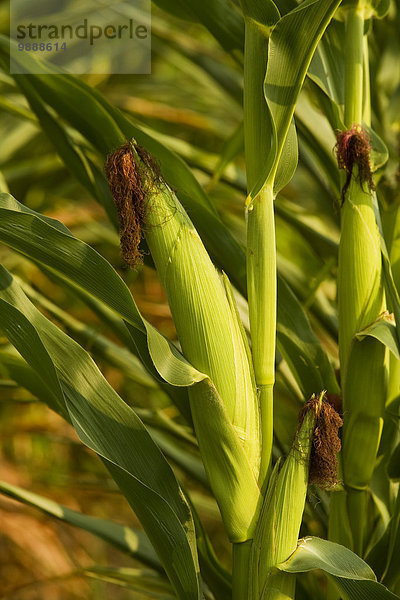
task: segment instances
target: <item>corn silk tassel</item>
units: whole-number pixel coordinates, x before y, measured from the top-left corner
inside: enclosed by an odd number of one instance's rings
[[[119,215],[122,253],[127,263],[135,266],[140,260],[139,243],[143,232],[162,284],[166,292],[183,354],[194,367],[210,378],[189,388],[191,412],[205,468],[231,541],[242,542],[250,538],[260,504],[260,493],[257,483],[259,473],[261,446],[258,399],[250,354],[245,334],[239,319],[234,298],[227,279],[219,275],[190,219],[174,193],[164,180],[156,163],[144,149],[128,142],[108,157],[105,168],[111,190]]]
[[[317,397],[313,396],[304,406],[299,417],[299,424],[292,447],[286,459],[277,463],[272,473],[259,522],[255,534],[250,564],[256,573],[251,577],[253,588],[249,597],[264,600],[284,600],[294,598],[296,575],[280,572],[276,567],[287,559],[296,550],[305,503],[308,484],[315,484],[325,488],[331,488],[337,484],[337,455],[341,446],[337,431],[342,424],[342,420],[331,404],[324,399],[325,391]]]
[[[386,349],[379,341],[368,337],[360,342],[354,336],[376,321],[384,312],[386,307],[382,279],[382,263],[379,230],[375,219],[372,196],[374,188],[370,164],[370,144],[366,133],[360,125],[354,125],[349,130],[338,134],[337,143],[338,167],[345,170],[346,180],[342,193],[341,234],[339,252],[338,293],[339,329],[339,348],[343,397],[343,473],[348,517],[352,533],[352,539],[343,540],[333,534],[334,541],[346,542],[353,550],[362,555],[363,551],[367,495],[367,489],[372,476],[381,435],[386,394]],[[332,503],[343,503],[343,498],[336,497]],[[332,516],[337,511],[333,505]]]

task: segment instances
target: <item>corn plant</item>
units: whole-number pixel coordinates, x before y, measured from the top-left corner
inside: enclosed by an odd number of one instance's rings
[[[27,54],[10,55],[10,39],[0,37],[0,63],[5,75],[5,91],[25,105],[5,100],[1,107],[19,121],[33,123],[39,136],[47,137],[70,174],[104,209],[113,245],[118,231],[122,260],[137,274],[143,266],[155,270],[166,295],[176,331],[176,341],[166,336],[142,315],[130,290],[128,270],[119,273],[113,263],[60,222],[10,195],[5,160],[0,207],[0,241],[23,258],[22,264],[4,248],[0,277],[1,378],[27,389],[74,428],[81,442],[99,457],[140,522],[143,530],[74,511],[38,494],[3,481],[0,492],[86,531],[132,556],[143,569],[115,570],[96,565],[83,573],[132,589],[132,597],[232,600],[397,598],[400,593],[399,397],[400,391],[400,237],[398,155],[400,72],[390,61],[399,49],[400,6],[398,2],[346,0],[261,1],[193,0],[189,2],[154,0],[153,34],[160,50],[170,50],[211,89],[238,121],[221,147],[220,155],[191,147],[118,109],[95,87]],[[100,319],[105,331],[97,335],[26,277],[26,258],[58,288],[78,297]],[[232,550],[232,565],[223,563],[215,552],[194,497],[200,485],[218,505],[226,546]],[[97,366],[104,363],[113,365],[146,396],[150,389],[159,404],[175,408],[161,418],[115,391]],[[201,53],[173,33],[177,18],[194,28],[204,49]],[[239,198],[241,216],[235,217],[234,198]],[[221,206],[226,194],[233,204]],[[18,188],[10,173],[10,189]]]

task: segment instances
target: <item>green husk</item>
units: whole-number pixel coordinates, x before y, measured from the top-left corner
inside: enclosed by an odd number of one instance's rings
[[[353,168],[344,201],[342,212],[341,236],[339,252],[338,293],[339,317],[339,347],[343,396],[343,412],[345,416],[343,430],[343,478],[348,494],[348,514],[352,528],[354,545],[353,549],[361,555],[363,550],[363,536],[366,505],[365,491],[371,479],[381,435],[386,394],[387,364],[387,349],[378,341],[369,337],[359,342],[354,336],[373,323],[386,308],[382,279],[382,265],[379,230],[375,218],[370,190],[366,181],[361,178],[357,163]]]
[[[138,232],[125,232],[127,223],[134,227],[141,226],[162,284],[166,291],[183,354],[196,369],[208,376],[209,380],[191,387],[189,393],[192,415],[205,467],[231,539],[242,542],[250,535],[253,519],[259,501],[258,478],[261,449],[258,400],[250,354],[240,323],[232,294],[213,265],[190,219],[172,191],[157,171],[157,167],[143,149],[127,144],[108,159],[107,171],[121,219],[122,247],[125,239],[136,241]],[[132,254],[132,246],[128,245],[128,256]]]
[[[336,453],[338,446],[334,441],[337,436],[337,430],[341,423],[340,418],[331,406],[323,400],[325,392],[321,392],[319,398],[313,398],[305,405],[300,420],[300,424],[291,449],[281,468],[279,461],[275,466],[270,478],[269,484],[258,526],[255,534],[252,561],[254,565],[254,597],[271,600],[294,598],[295,578],[286,578],[276,570],[276,566],[287,559],[296,548],[303,515],[307,489],[310,475],[322,485],[326,475],[328,484],[332,484],[332,462],[336,468]],[[317,478],[314,465],[318,465],[319,472]],[[322,454],[316,459],[316,453]]]
[[[382,283],[382,264],[379,232],[373,209],[371,194],[366,184],[360,185],[358,178],[358,169],[355,165],[342,210],[341,225],[341,236],[339,252],[338,293],[339,327],[339,344],[342,384],[346,379],[348,360],[355,334],[372,324],[386,308]]]

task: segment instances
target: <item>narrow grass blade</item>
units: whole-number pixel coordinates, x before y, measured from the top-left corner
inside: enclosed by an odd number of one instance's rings
[[[0,481],[0,492],[9,497],[36,508],[44,513],[81,529],[88,531],[141,562],[159,571],[163,571],[157,556],[146,535],[141,531],[107,520],[81,513],[68,508],[52,500],[14,485]]]

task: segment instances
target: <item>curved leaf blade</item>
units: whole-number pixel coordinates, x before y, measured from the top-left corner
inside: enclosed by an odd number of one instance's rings
[[[277,566],[280,570],[290,573],[298,573],[305,572],[315,569],[322,569],[333,581],[344,598],[350,600],[394,600],[399,598],[378,582],[371,568],[359,557],[347,548],[333,542],[314,537],[309,537],[299,541],[298,547],[288,560]]]
[[[141,531],[104,519],[84,514],[62,505],[55,501],[6,482],[0,480],[0,492],[5,495],[37,509],[48,515],[74,526],[87,531],[111,544],[123,552],[133,557],[143,563],[157,570],[162,571],[161,565],[146,535]]]
[[[256,195],[268,178],[273,185],[283,149],[288,137],[297,99],[304,81],[308,68],[318,43],[341,0],[304,0],[300,5],[282,17],[274,28],[269,41],[269,54],[264,87],[265,97],[271,113],[274,131],[274,140],[271,157],[261,178],[251,193],[252,197]],[[275,194],[279,193],[279,188],[283,183],[287,183],[287,177],[280,176],[279,186],[274,189]],[[293,163],[294,154],[291,150],[290,155]],[[287,168],[289,174],[293,167]],[[293,138],[289,144],[293,146]]]
[[[186,387],[204,379],[205,375],[199,372],[187,362],[177,349],[150,324],[142,318],[128,288],[109,263],[88,245],[73,237],[68,229],[55,220],[41,215],[25,207],[8,194],[0,194],[0,240],[19,252],[56,271],[100,300],[120,316],[130,325],[129,329],[138,348],[140,356],[146,366],[151,370],[154,363],[160,375],[169,383],[173,385]]]
[[[127,406],[106,381],[91,358],[83,349],[43,316],[30,302],[8,272],[1,266],[0,271],[0,327],[27,362],[36,370],[43,380],[51,379],[61,402],[65,402],[72,422],[82,442],[97,453],[103,460],[120,488],[140,519],[179,597],[185,600],[200,598],[197,556],[194,527],[191,513],[172,471],[161,452],[133,410]]]

